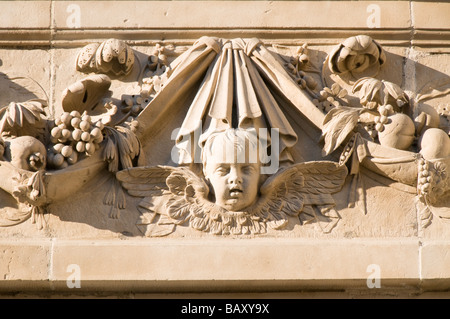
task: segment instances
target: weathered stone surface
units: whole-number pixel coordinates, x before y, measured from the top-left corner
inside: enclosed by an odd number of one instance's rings
[[[346,297],[445,295],[450,286],[448,248],[450,241],[450,138],[450,79],[448,2],[406,1],[113,1],[2,1],[0,16],[0,227],[0,293],[88,294],[99,292],[116,294],[201,293],[237,292],[244,294],[276,291],[289,296],[318,289],[331,293],[343,289]],[[277,169],[263,175],[264,156],[249,160],[257,151],[250,128],[257,132],[258,143],[267,141],[260,129],[267,129],[271,143],[263,144]],[[69,287],[76,269],[80,271],[81,289]],[[392,127],[408,121],[411,131],[403,129],[389,133]],[[379,277],[382,288],[369,288],[368,281]],[[192,137],[201,140],[197,149],[187,142]],[[24,136],[34,143],[33,147],[17,141]],[[409,136],[408,143],[398,143]]]
[[[356,3],[349,1],[340,1],[339,3],[331,1],[282,1],[238,1],[185,1],[178,3],[163,1],[145,3],[125,1],[116,1],[113,7],[101,1],[77,1],[81,14],[81,25],[85,28],[181,28],[185,27],[196,28],[252,28],[256,27],[261,28],[293,28],[317,26],[319,24],[323,27],[367,27],[367,20],[375,5],[382,13],[379,27],[388,28],[406,28],[410,26],[408,2],[393,3],[382,1],[360,1]],[[67,8],[70,4],[63,1],[55,1],[55,26],[62,29],[67,28]],[[355,15],[347,15],[350,10]],[[324,12],[334,12],[330,15]],[[205,6],[209,9],[204,10]]]

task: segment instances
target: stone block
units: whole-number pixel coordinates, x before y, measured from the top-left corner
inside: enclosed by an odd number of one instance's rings
[[[50,264],[51,246],[50,240],[40,239],[42,240],[2,240],[0,244],[0,287],[10,282],[31,281],[44,281],[48,280],[48,273]]]
[[[421,269],[421,279],[423,282],[423,288],[433,290],[448,290],[450,287],[450,266],[450,242],[441,240],[439,241],[433,241],[426,241],[422,244],[420,257]]]
[[[76,1],[80,15],[80,29],[102,28],[121,28],[125,29],[134,28],[163,28],[167,29],[180,28],[203,28],[207,29],[226,28],[309,28],[313,27],[330,28],[367,28],[373,25],[367,19],[372,19],[371,14],[379,14],[378,22],[373,26],[387,28],[406,28],[410,26],[408,2],[362,1],[249,1],[153,1],[146,2],[138,1],[115,1],[113,5],[103,1]],[[67,7],[72,4],[64,1],[55,1],[55,24],[57,29],[65,29],[70,28],[67,23],[68,19],[71,14]]]
[[[50,28],[51,22],[50,13],[51,15],[51,1],[47,0],[48,1],[2,1],[0,15],[0,29],[46,29]]]
[[[269,284],[272,289],[282,290],[309,287],[336,288],[333,284],[341,283],[345,286],[367,287],[367,279],[374,270],[368,266],[379,267],[382,286],[401,286],[418,284],[418,243],[414,240],[400,240],[395,242],[376,240],[332,240],[257,239],[247,240],[225,240],[161,240],[143,241],[139,240],[109,241],[55,241],[52,268],[52,281],[62,286],[70,274],[67,270],[69,265],[79,265],[81,286],[92,287],[92,283],[102,283],[103,289],[111,289],[111,285],[127,285],[131,282],[138,283],[136,287],[145,291],[169,290],[175,286],[184,290],[191,288],[198,291],[199,287],[250,290]],[[251,283],[247,288],[245,283]]]

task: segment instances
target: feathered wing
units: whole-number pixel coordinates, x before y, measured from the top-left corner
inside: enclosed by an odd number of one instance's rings
[[[302,209],[304,204],[304,199],[301,190],[304,184],[304,178],[298,169],[296,164],[291,166],[282,168],[275,174],[269,177],[260,188],[260,197],[257,203],[251,209],[251,213],[266,223],[270,228],[277,229],[283,228],[288,222],[289,216],[293,217],[298,215]]]
[[[300,221],[304,223],[316,222],[316,225],[325,233],[329,233],[337,224],[340,218],[339,214],[335,209],[336,204],[332,195],[340,191],[345,183],[345,179],[348,173],[347,169],[345,165],[340,166],[337,162],[320,161],[318,162],[311,162],[299,164],[299,169],[303,174],[305,182],[302,192],[305,199],[305,205],[303,209],[303,213],[299,215]]]
[[[325,161],[317,161],[297,164],[281,169],[267,180],[261,187],[261,197],[253,209],[254,214],[266,219],[269,227],[276,229],[282,229],[288,222],[288,217],[299,216],[300,221],[305,222],[311,222],[316,221],[318,226],[325,232],[329,232],[337,223],[339,216],[337,212],[334,208],[335,204],[332,194],[339,192],[344,184],[348,169],[344,166],[339,166],[338,163]]]
[[[160,166],[154,166],[150,167],[140,167],[130,168],[117,172],[116,176],[123,186],[127,190],[130,195],[143,198],[138,205],[138,209],[141,215],[137,225],[148,237],[155,237],[168,235],[174,231],[175,225],[184,223],[189,218],[189,214],[193,205],[196,206],[198,201],[206,200],[209,189],[203,180],[187,168],[182,167]],[[197,202],[193,201],[196,197]]]

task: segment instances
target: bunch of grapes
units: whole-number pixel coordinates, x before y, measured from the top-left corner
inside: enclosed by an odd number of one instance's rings
[[[380,116],[376,116],[374,120],[375,124],[375,130],[379,132],[383,132],[384,130],[384,125],[387,124],[388,120],[388,116],[394,113],[393,106],[388,104],[389,105],[380,105],[378,109]]]
[[[104,137],[102,132],[104,125],[101,120],[97,121],[93,124],[91,117],[84,112],[82,116],[77,110],[70,112],[65,112],[59,117],[55,119],[54,126],[51,130],[51,135],[50,140],[52,144],[48,151],[48,162],[49,166],[57,169],[61,169],[76,163],[81,155],[85,155],[89,156],[93,155],[98,148]]]
[[[122,102],[125,106],[122,110],[122,112],[129,112],[130,116],[135,117],[140,114],[140,113],[145,107],[149,102],[151,100],[148,98],[144,98],[141,93],[140,95],[134,95],[126,97],[122,100]]]
[[[340,101],[337,99],[342,99],[346,97],[348,93],[345,89],[342,89],[337,83],[333,84],[331,89],[325,86],[319,93],[316,98],[312,100],[313,104],[318,108],[325,114],[329,112],[332,109],[341,105]]]
[[[419,158],[418,173],[418,184],[417,188],[418,188],[420,194],[424,195],[428,195],[428,194],[431,189],[432,175],[430,171],[429,163],[423,158]]]

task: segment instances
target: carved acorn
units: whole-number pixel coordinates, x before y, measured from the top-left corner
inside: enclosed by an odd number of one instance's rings
[[[5,142],[5,155],[4,153],[5,160],[10,161],[11,164],[20,169],[31,171],[37,171],[45,169],[46,165],[46,157],[47,153],[44,144],[37,139],[31,136],[21,136],[16,138],[6,139]]]
[[[92,72],[99,73],[109,73],[118,76],[126,75],[130,73],[134,64],[134,52],[125,42],[117,39],[109,39],[100,44],[90,44],[84,47],[79,53],[77,57],[77,70],[86,73]]]

